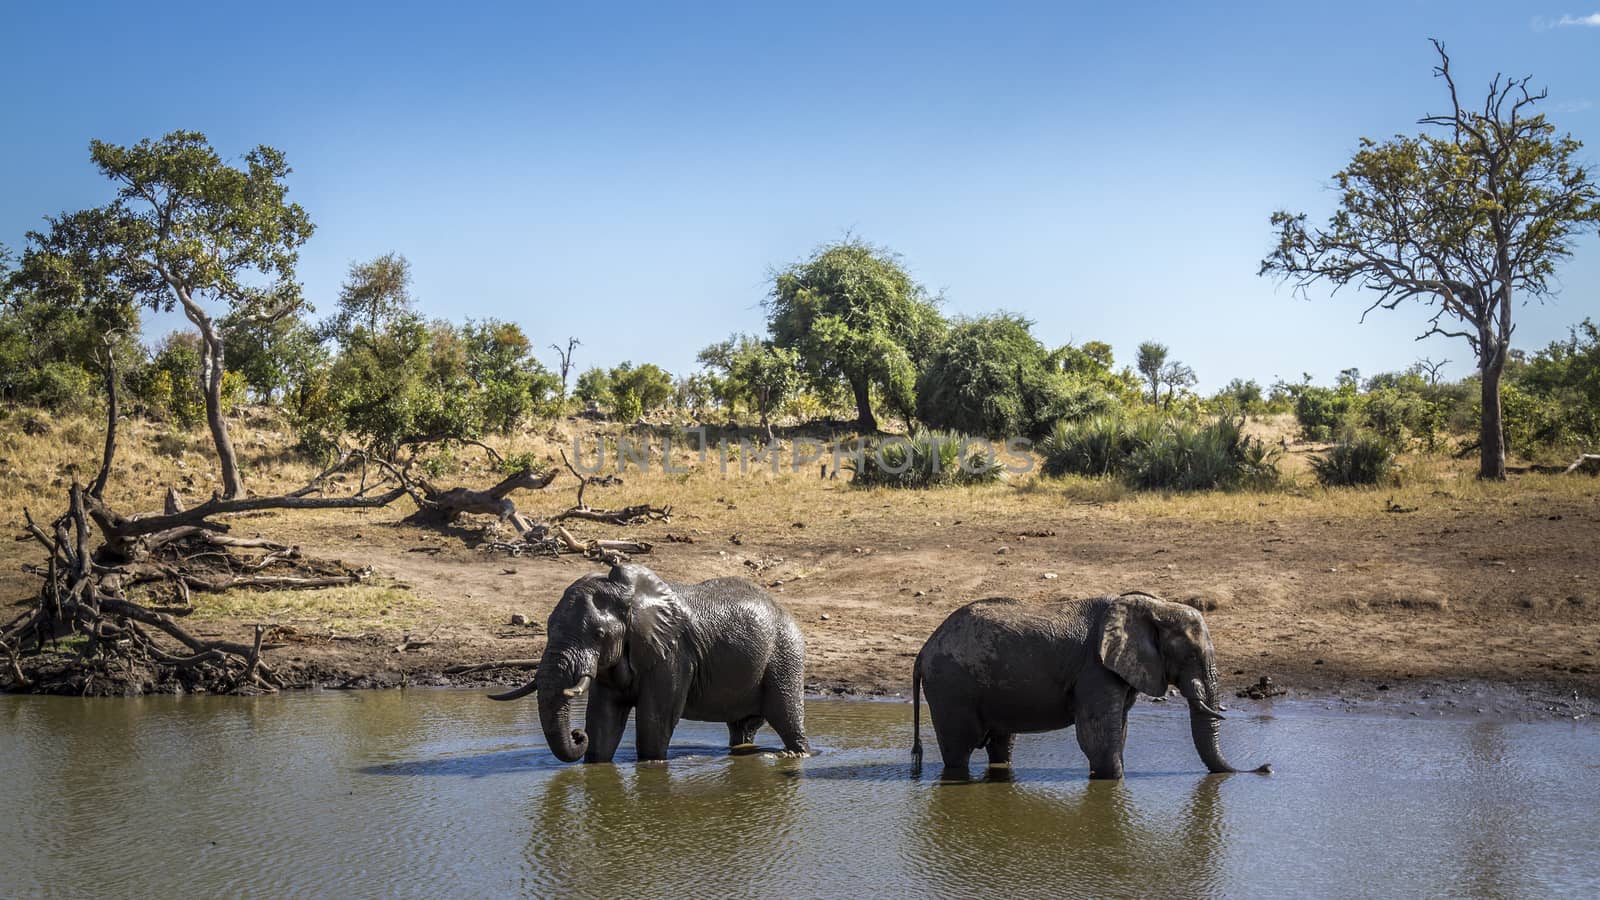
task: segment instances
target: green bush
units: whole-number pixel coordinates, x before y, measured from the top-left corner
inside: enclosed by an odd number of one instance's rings
[[[53,411],[82,411],[88,408],[95,398],[97,383],[96,377],[76,364],[68,362],[48,362],[30,374],[21,394],[29,404]]]
[[[1058,421],[1050,433],[1038,446],[1044,461],[1043,472],[1051,477],[1072,474],[1094,477],[1122,474],[1126,460],[1141,440],[1137,425],[1122,416],[1108,415],[1073,421]],[[1155,420],[1136,420],[1136,422],[1150,422]]]
[[[1268,487],[1278,479],[1277,460],[1280,450],[1243,434],[1243,420],[1224,417],[1207,424],[1171,421],[1158,431],[1153,439],[1139,444],[1128,457],[1126,477],[1135,488],[1185,491]]]
[[[1046,475],[1118,476],[1135,488],[1185,491],[1269,486],[1277,482],[1279,449],[1242,433],[1242,418],[1222,417],[1207,423],[1146,418],[1132,420],[1107,415],[1078,423],[1060,423],[1040,446]]]
[[[949,431],[919,431],[906,438],[888,438],[868,445],[859,460],[846,460],[845,467],[854,473],[851,484],[858,487],[885,486],[903,488],[915,488],[992,483],[1003,478],[1003,467],[986,440]],[[963,461],[963,451],[969,451]]]
[[[1050,354],[1030,332],[1031,322],[1018,316],[1003,313],[956,322],[936,349],[916,384],[916,416],[932,428],[983,435],[997,439],[1018,435],[1038,438],[1048,432],[1054,422],[1109,412],[1117,403],[1105,386],[1095,380],[1096,359],[1071,347]]]
[[[1312,456],[1310,460],[1316,479],[1325,486],[1349,486],[1386,484],[1396,481],[1397,469],[1393,447],[1389,442],[1376,435],[1359,435],[1339,443],[1322,456]]]
[[[643,413],[643,405],[639,397],[632,389],[626,388],[613,393],[612,399],[614,416],[619,422],[632,423],[637,421]]]
[[[1346,384],[1337,389],[1307,385],[1300,388],[1295,399],[1295,415],[1303,437],[1309,441],[1330,441],[1354,425],[1359,398],[1352,385]]]
[[[1420,394],[1402,387],[1386,387],[1369,391],[1360,401],[1360,420],[1363,425],[1394,446],[1404,446],[1414,439],[1421,440],[1431,449],[1435,446],[1447,419],[1447,410]]]

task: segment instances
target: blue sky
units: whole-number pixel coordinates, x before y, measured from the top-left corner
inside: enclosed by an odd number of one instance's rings
[[[1213,389],[1232,377],[1330,379],[1343,367],[1393,371],[1426,354],[1467,372],[1470,349],[1442,338],[1416,344],[1426,316],[1419,307],[1357,320],[1365,304],[1354,292],[1302,301],[1254,272],[1271,239],[1267,216],[1281,206],[1325,216],[1335,200],[1325,186],[1362,137],[1417,131],[1416,118],[1445,104],[1427,37],[1446,41],[1463,89],[1475,96],[1496,71],[1532,75],[1550,88],[1549,115],[1586,143],[1585,160],[1600,164],[1600,27],[1599,0],[1586,6],[1392,0],[1380,3],[1156,3],[1095,11],[1062,5],[841,4],[641,6],[399,4],[324,10],[321,4],[8,4],[0,9],[0,75],[9,88],[0,156],[0,241],[16,249],[43,214],[105,202],[111,192],[86,159],[90,138],[126,143],[179,128],[203,130],[226,156],[266,142],[287,152],[292,193],[318,224],[299,269],[310,299],[326,312],[350,263],[395,249],[411,258],[421,310],[443,318],[496,317],[520,321],[538,346],[579,336],[578,366],[651,361],[685,373],[699,348],[734,331],[761,331],[769,272],[848,232],[893,249],[954,315],[1004,309],[1028,315],[1046,344],[1103,339],[1128,363],[1139,340],[1162,340]],[[1563,269],[1560,297],[1519,310],[1518,346],[1537,349],[1585,316],[1600,317],[1600,238],[1589,234]]]

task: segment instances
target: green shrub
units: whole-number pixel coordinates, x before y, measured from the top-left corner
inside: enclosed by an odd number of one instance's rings
[[[1336,389],[1307,385],[1300,388],[1295,399],[1295,415],[1304,439],[1311,441],[1324,441],[1331,440],[1352,426],[1359,398],[1351,384]]]
[[[943,431],[919,431],[906,438],[891,437],[867,446],[859,460],[846,460],[845,467],[854,473],[851,484],[858,487],[880,486],[914,488],[992,483],[1003,478],[1003,468],[987,441],[959,433]]]
[[[1050,354],[1030,332],[1031,322],[1017,315],[999,314],[955,321],[916,382],[916,416],[931,428],[984,435],[996,439],[1012,436],[1042,437],[1060,419],[1072,420],[1113,411],[1119,403],[1103,381],[1108,375],[1100,359],[1109,360],[1109,346],[1093,345],[1096,350],[1103,348],[1103,357],[1069,346]]]
[[[1279,479],[1277,463],[1281,450],[1242,433],[1243,418],[1222,417],[1207,423],[1147,418],[1130,420],[1107,415],[1077,423],[1060,423],[1040,446],[1046,475],[1118,476],[1136,488],[1185,491],[1269,486]]]
[[[1126,473],[1129,483],[1136,488],[1187,491],[1271,486],[1278,478],[1277,460],[1280,450],[1243,434],[1243,419],[1223,417],[1208,424],[1199,424],[1171,421],[1158,431],[1153,440],[1141,442],[1129,456]]]
[[[48,362],[31,374],[23,391],[23,396],[27,403],[46,409],[59,412],[86,410],[90,405],[96,390],[96,377],[73,362]]]
[[[1415,439],[1422,440],[1431,450],[1435,445],[1447,418],[1447,411],[1418,393],[1399,387],[1386,387],[1369,391],[1362,399],[1360,405],[1360,420],[1365,427],[1395,446],[1403,446]]]
[[[1382,438],[1374,435],[1358,435],[1334,446],[1324,455],[1310,457],[1313,472],[1323,486],[1346,486],[1386,484],[1396,481],[1395,455],[1391,444]]]
[[[1125,462],[1140,437],[1125,417],[1112,415],[1094,417],[1078,421],[1058,421],[1039,447],[1043,460],[1043,472],[1051,477],[1072,474],[1095,477],[1122,474]]]
[[[643,413],[643,405],[638,395],[631,389],[625,388],[613,394],[613,411],[616,419],[621,422],[630,423],[636,422]]]

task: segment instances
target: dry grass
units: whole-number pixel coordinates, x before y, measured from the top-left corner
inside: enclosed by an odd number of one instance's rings
[[[311,625],[320,631],[346,635],[377,631],[408,630],[422,626],[432,605],[406,589],[392,585],[359,584],[308,591],[280,590],[232,590],[218,594],[195,594],[193,620],[227,620],[278,624]]]

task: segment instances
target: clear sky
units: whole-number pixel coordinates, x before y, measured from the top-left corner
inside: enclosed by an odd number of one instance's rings
[[[848,232],[898,251],[916,279],[947,298],[947,313],[1022,312],[1047,344],[1105,339],[1126,363],[1140,340],[1161,340],[1213,390],[1231,377],[1331,379],[1343,367],[1393,371],[1426,354],[1465,374],[1471,350],[1442,338],[1414,344],[1425,317],[1419,307],[1357,320],[1364,304],[1354,292],[1304,302],[1254,273],[1271,240],[1268,214],[1283,206],[1325,217],[1335,200],[1326,185],[1362,137],[1417,131],[1416,119],[1445,105],[1428,37],[1446,41],[1462,88],[1475,97],[1496,71],[1531,75],[1550,88],[1549,115],[1586,143],[1585,161],[1600,163],[1600,12],[1600,0],[1533,2],[1152,3],[1067,6],[922,3],[620,5],[559,4],[19,3],[0,5],[0,75],[7,87],[0,155],[0,241],[16,249],[44,214],[106,202],[111,191],[86,158],[90,138],[126,143],[178,129],[203,130],[227,157],[264,142],[288,153],[292,193],[318,225],[299,267],[309,297],[326,312],[350,263],[395,249],[411,259],[422,312],[453,319],[491,316],[519,321],[539,347],[578,335],[578,366],[650,361],[686,373],[699,348],[734,331],[761,331],[769,272]],[[1518,346],[1537,349],[1585,316],[1600,318],[1600,238],[1590,234],[1561,272],[1564,289],[1555,302],[1519,310]]]

